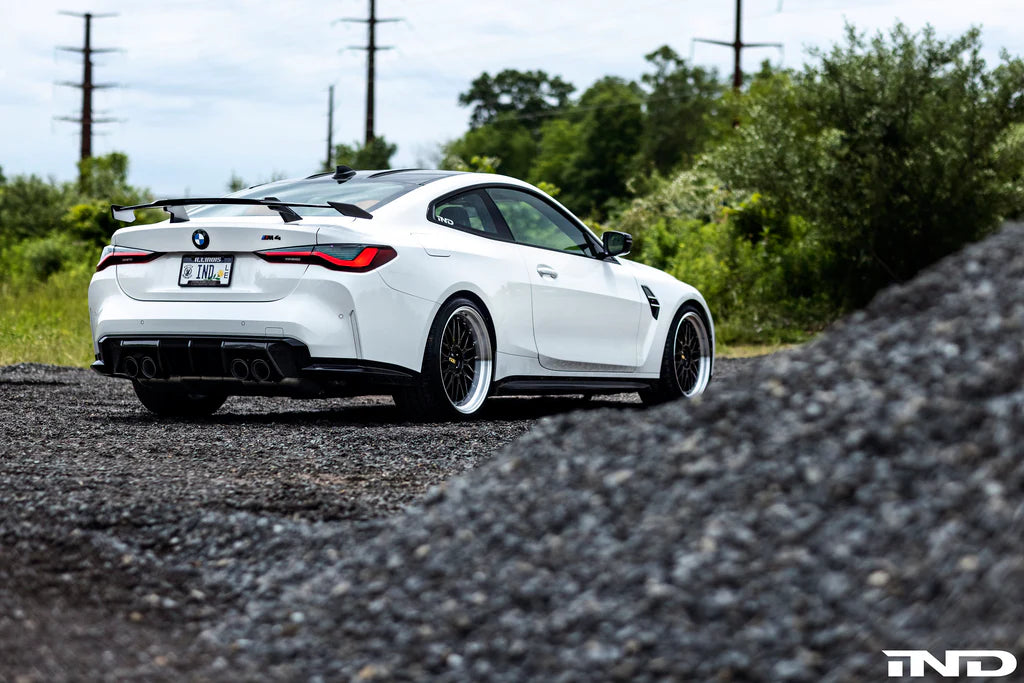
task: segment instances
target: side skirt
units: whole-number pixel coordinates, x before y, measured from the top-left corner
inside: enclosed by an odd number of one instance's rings
[[[490,395],[500,396],[519,395],[595,394],[615,394],[650,389],[657,380],[624,379],[584,377],[559,377],[555,378],[522,376],[510,376],[496,382]]]

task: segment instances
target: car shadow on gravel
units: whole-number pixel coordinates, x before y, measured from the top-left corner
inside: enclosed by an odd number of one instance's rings
[[[332,402],[322,408],[306,410],[272,410],[256,412],[233,412],[231,402],[222,411],[205,418],[160,418],[150,414],[140,407],[137,413],[107,417],[107,422],[137,425],[141,423],[168,424],[181,423],[219,425],[275,424],[280,425],[362,425],[366,426],[428,424],[409,419],[397,409],[389,397],[365,397],[356,405],[351,405],[351,400]],[[474,416],[465,420],[469,422],[510,422],[537,419],[576,411],[606,408],[643,408],[636,395],[624,394],[620,395],[586,398],[581,396],[539,397],[494,397]]]

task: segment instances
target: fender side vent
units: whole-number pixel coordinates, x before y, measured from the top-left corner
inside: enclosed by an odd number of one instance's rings
[[[645,285],[641,285],[642,289],[648,300],[653,318],[658,319],[660,311],[660,305],[652,290]]]

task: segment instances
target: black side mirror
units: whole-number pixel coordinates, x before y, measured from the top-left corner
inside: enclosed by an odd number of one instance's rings
[[[602,236],[602,240],[605,252],[607,256],[614,256],[628,254],[632,247],[632,236],[628,233],[613,231],[605,231]]]

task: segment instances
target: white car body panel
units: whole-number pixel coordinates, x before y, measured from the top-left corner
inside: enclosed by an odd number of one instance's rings
[[[641,315],[648,304],[634,276],[619,263],[529,246],[518,246],[528,264],[532,288],[534,334],[540,364],[549,370],[562,371],[603,371],[633,373],[638,367],[637,332]]]
[[[664,347],[675,312],[686,302],[695,302],[705,313],[713,344],[713,323],[706,302],[696,289],[660,271],[620,258],[604,260],[488,238],[429,220],[426,206],[433,200],[463,188],[497,184],[539,192],[526,183],[501,175],[453,174],[426,183],[373,210],[373,219],[312,215],[287,224],[278,215],[195,216],[189,221],[122,228],[111,241],[116,246],[164,253],[153,262],[111,266],[95,274],[89,290],[90,320],[97,359],[104,339],[198,335],[229,338],[290,339],[302,342],[313,359],[353,359],[384,364],[420,373],[426,340],[438,309],[455,294],[469,294],[480,302],[492,322],[495,348],[494,381],[513,377],[658,379]],[[390,245],[398,257],[369,272],[341,272],[303,263],[269,263],[254,254],[259,250],[317,244]],[[209,254],[234,254],[235,260],[231,284],[226,288],[178,287],[181,256],[203,254],[192,245],[191,235],[200,228],[209,234]],[[660,302],[661,312],[656,320],[641,285],[649,286]],[[557,279],[537,272],[542,265],[557,273]]]

